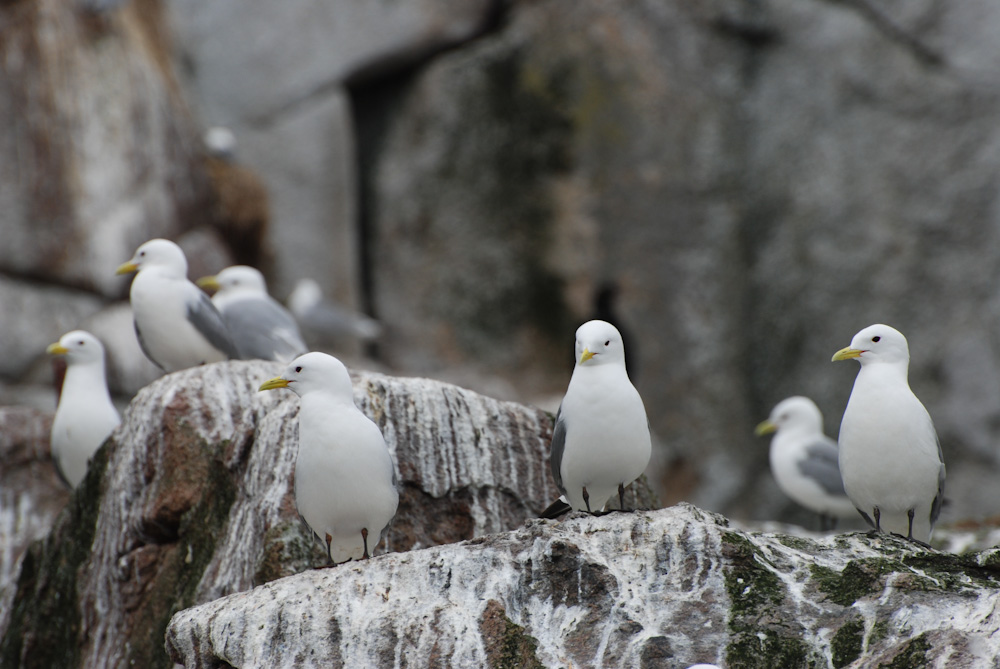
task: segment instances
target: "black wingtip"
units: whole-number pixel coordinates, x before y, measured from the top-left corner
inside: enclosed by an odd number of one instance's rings
[[[546,519],[555,519],[564,514],[572,510],[572,506],[561,499],[557,499],[539,515],[539,518]]]

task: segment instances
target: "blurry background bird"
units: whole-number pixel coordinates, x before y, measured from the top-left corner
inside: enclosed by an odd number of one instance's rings
[[[325,298],[319,285],[314,279],[304,278],[297,282],[294,289],[287,299],[287,305],[299,323],[309,342],[315,347],[330,347],[335,349],[346,341],[360,340],[364,342],[374,341],[381,335],[382,327],[376,320],[337,303],[331,299]]]
[[[822,413],[811,399],[800,396],[794,396],[784,400],[775,406],[768,419],[758,425],[755,432],[758,436],[774,433],[770,446],[769,459],[771,470],[781,490],[796,502],[818,514],[822,531],[834,529],[839,518],[854,518],[858,513],[845,491],[839,468],[837,443],[823,433]]]
[[[203,277],[196,282],[199,287],[214,293],[211,300],[219,311],[232,337],[240,358],[272,360],[287,362],[308,351],[295,319],[287,309],[268,294],[265,279],[257,269],[247,266],[239,265],[226,268],[216,275]]]

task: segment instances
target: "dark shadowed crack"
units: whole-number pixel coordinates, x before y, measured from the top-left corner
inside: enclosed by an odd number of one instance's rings
[[[876,3],[871,0],[827,0],[830,2],[846,6],[854,10],[873,26],[877,30],[889,39],[907,50],[919,61],[926,65],[939,66],[946,64],[943,54],[928,45],[896,22],[879,8]]]

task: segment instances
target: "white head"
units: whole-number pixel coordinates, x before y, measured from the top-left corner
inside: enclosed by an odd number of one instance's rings
[[[772,410],[768,419],[757,426],[755,432],[758,436],[778,431],[811,433],[822,433],[823,428],[821,411],[811,399],[803,396],[792,396],[778,403]]]
[[[576,332],[575,352],[577,366],[595,366],[605,364],[618,364],[624,367],[625,361],[624,347],[621,335],[617,328],[610,323],[600,320],[592,320],[581,325]]]
[[[186,258],[181,248],[173,242],[165,239],[153,239],[141,245],[130,260],[118,267],[116,274],[128,274],[150,268],[155,268],[168,275],[182,278],[186,277],[188,268]]]
[[[257,294],[267,294],[266,282],[262,273],[253,267],[242,265],[227,267],[216,275],[199,279],[196,283],[201,287],[217,291],[224,294],[248,293]]]
[[[290,310],[297,315],[301,315],[319,303],[322,299],[322,291],[319,285],[315,280],[305,278],[299,280],[288,299],[288,305]]]
[[[214,126],[206,130],[202,137],[209,154],[224,160],[230,161],[235,157],[235,153],[237,146],[237,141],[234,134],[229,128],[222,126]]]
[[[103,345],[94,335],[82,330],[75,330],[63,335],[58,342],[48,346],[47,353],[54,355],[64,355],[68,366],[81,365],[96,365],[103,369],[104,365],[105,353]]]
[[[888,325],[876,324],[865,328],[855,335],[849,347],[840,350],[833,356],[832,361],[852,359],[857,359],[862,366],[872,363],[883,363],[902,364],[904,368],[908,365],[909,359],[908,347],[906,339],[901,333]]]
[[[340,360],[327,354],[318,352],[309,352],[298,357],[291,362],[282,375],[269,380],[260,386],[260,391],[281,388],[289,388],[301,397],[312,392],[324,392],[336,397],[353,403],[353,386],[347,369]]]

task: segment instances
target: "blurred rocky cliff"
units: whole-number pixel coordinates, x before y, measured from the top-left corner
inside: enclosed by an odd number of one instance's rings
[[[1000,9],[983,0],[947,4],[888,0],[714,0],[696,3],[529,0],[423,0],[401,3],[234,0],[134,0],[115,3],[7,0],[0,5],[0,389],[4,404],[54,405],[44,347],[80,324],[111,340],[112,383],[123,402],[158,374],[137,353],[122,300],[128,285],[112,273],[140,242],[157,235],[179,240],[188,252],[195,277],[239,260],[260,264],[280,299],[302,275],[318,279],[329,294],[382,320],[386,333],[368,353],[382,370],[447,379],[501,397],[554,406],[569,377],[572,331],[595,312],[595,294],[614,284],[616,318],[630,333],[629,364],[663,448],[656,473],[663,502],[684,500],[741,517],[812,521],[779,494],[766,468],[766,447],[751,430],[782,397],[804,393],[819,402],[834,437],[856,369],[828,361],[863,325],[888,322],[910,338],[912,385],[937,422],[949,470],[947,522],[999,514],[1000,334],[1000,125]],[[230,127],[239,140],[232,163],[208,156],[200,136],[215,124]]]

